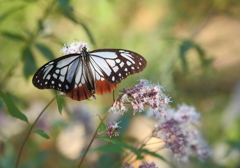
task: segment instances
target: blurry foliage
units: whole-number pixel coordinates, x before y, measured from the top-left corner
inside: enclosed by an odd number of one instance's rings
[[[9,114],[13,117],[20,119],[28,123],[28,119],[27,118],[15,105],[11,99],[9,99],[9,97],[1,91],[0,92],[0,96],[4,101],[8,109]]]
[[[6,107],[12,116],[28,122],[27,116],[20,111],[25,111],[36,100],[48,100],[52,92],[41,93],[31,85],[31,77],[36,70],[47,61],[59,56],[58,51],[64,43],[80,40],[86,41],[99,48],[120,48],[129,49],[142,54],[148,61],[148,66],[141,76],[155,82],[159,81],[173,98],[173,106],[183,102],[194,105],[202,112],[203,131],[212,146],[222,141],[227,141],[230,154],[234,149],[239,151],[239,129],[224,130],[221,126],[221,119],[223,111],[227,105],[230,92],[239,77],[239,66],[233,65],[221,71],[215,69],[214,62],[217,56],[208,54],[211,48],[206,51],[206,45],[198,39],[198,35],[212,22],[214,17],[223,16],[240,21],[240,2],[236,0],[169,0],[161,1],[157,0],[147,1],[139,0],[119,1],[115,0],[103,1],[51,0],[47,1],[41,0],[22,0],[16,1],[0,0],[0,90],[1,102],[0,121],[7,116]],[[34,167],[69,167],[77,165],[72,160],[62,156],[55,145],[56,137],[64,126],[69,123],[51,118],[51,124],[43,124],[53,135],[50,140],[39,139],[33,135],[27,143],[24,157],[21,161],[21,167],[27,168]],[[0,124],[0,140],[1,144],[0,153],[0,167],[4,168],[13,167],[19,147],[27,129],[25,127],[16,134],[6,136],[2,129],[9,129]],[[225,163],[210,160],[203,164],[196,162],[191,163],[202,167],[239,167],[239,160],[230,163],[228,159]],[[99,98],[95,105],[102,109],[107,109],[111,103],[111,96],[104,99]],[[111,165],[107,154],[99,155],[99,164],[103,167]],[[118,153],[122,148],[111,148],[107,145],[94,149],[101,151]],[[123,81],[120,87],[132,84],[140,77],[136,74]],[[125,132],[131,120],[128,114],[122,117],[123,132]],[[68,107],[61,107],[61,98],[57,97],[59,112],[70,114]],[[38,134],[48,137],[44,132],[37,130]],[[94,165],[87,159],[85,166]],[[124,146],[130,150],[135,151],[129,146]],[[141,151],[150,155],[150,151]],[[72,120],[76,116],[70,116]],[[39,112],[38,108],[33,111]]]

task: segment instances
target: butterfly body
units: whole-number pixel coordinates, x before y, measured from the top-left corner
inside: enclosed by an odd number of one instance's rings
[[[75,100],[83,100],[89,98],[95,94],[103,94],[112,92],[123,79],[132,74],[140,72],[146,67],[147,63],[145,59],[140,55],[134,52],[126,50],[118,49],[100,49],[88,52],[86,47],[83,47],[80,53],[76,53],[63,56],[49,62],[42,66],[35,74],[32,81],[35,86],[40,89],[52,89],[66,93],[67,96]]]

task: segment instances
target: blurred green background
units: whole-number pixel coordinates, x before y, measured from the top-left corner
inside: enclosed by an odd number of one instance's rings
[[[81,40],[91,44],[91,50],[102,48],[118,48],[132,50],[144,56],[148,62],[147,68],[141,73],[129,77],[121,83],[117,89],[134,86],[139,78],[145,78],[153,82],[158,82],[165,87],[165,94],[172,98],[171,107],[175,107],[179,104],[184,103],[195,106],[201,114],[201,130],[212,150],[212,157],[203,163],[196,160],[191,160],[191,164],[183,167],[217,167],[230,168],[240,167],[240,67],[240,0],[130,0],[126,1],[114,0],[90,0],[86,1],[80,0],[11,0],[0,0],[0,89],[9,95],[16,105],[28,118],[31,124],[54,95],[51,90],[38,90],[31,83],[32,76],[38,68],[50,60],[61,56],[59,52],[63,44]],[[47,140],[37,135],[32,134],[26,145],[20,162],[21,168],[40,167],[76,167],[82,149],[88,142],[98,122],[97,114],[104,114],[112,104],[112,94],[97,96],[97,100],[77,102],[68,98],[64,99],[65,105],[63,114],[59,115],[56,102],[51,105],[38,123],[37,128],[42,129],[50,135],[51,139]],[[2,100],[0,98],[0,167],[5,168],[14,167],[17,153],[29,126],[20,120],[10,116]],[[85,162],[85,167],[101,167],[103,161],[110,162],[104,154],[91,152]],[[126,116],[132,121],[132,117],[141,120],[140,116],[133,116],[130,111]],[[112,115],[110,121],[123,116]],[[75,142],[77,146],[70,146]]]

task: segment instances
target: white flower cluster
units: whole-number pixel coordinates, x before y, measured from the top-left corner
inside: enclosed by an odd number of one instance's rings
[[[89,44],[85,42],[80,41],[76,41],[68,44],[64,44],[64,47],[60,50],[60,54],[64,54],[64,55],[77,53],[81,53],[83,47],[87,47],[85,48],[89,49],[90,44]]]

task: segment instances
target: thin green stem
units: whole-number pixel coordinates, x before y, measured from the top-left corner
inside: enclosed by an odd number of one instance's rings
[[[82,158],[78,166],[78,168],[80,168],[82,164],[84,159],[85,159],[86,155],[90,148],[96,136],[97,136],[98,130],[103,122],[108,115],[110,113],[108,112],[106,113],[105,114],[98,126],[89,144],[85,152],[84,153]]]
[[[40,113],[34,122],[31,126],[22,144],[18,155],[16,163],[15,168],[17,168],[19,163],[20,158],[25,144],[32,131],[32,130],[39,119],[43,113],[48,107],[55,99],[57,97],[54,97],[45,107]]]
[[[124,163],[128,163],[137,153],[141,150],[152,137],[147,136],[143,141],[138,143],[135,145],[135,149],[137,149],[137,151],[135,153],[131,154],[133,152],[126,152],[125,156],[124,156],[120,158],[118,163],[116,162],[113,167],[120,167],[120,166],[124,160]],[[127,158],[130,154],[130,156],[127,160]],[[137,146],[142,145],[139,147]]]
[[[149,137],[149,136],[145,138],[141,144],[142,145],[138,148],[137,152],[132,154],[126,161],[127,164],[140,150],[145,146],[146,146],[146,143],[153,137]]]
[[[113,104],[115,101],[115,90],[113,90]]]

